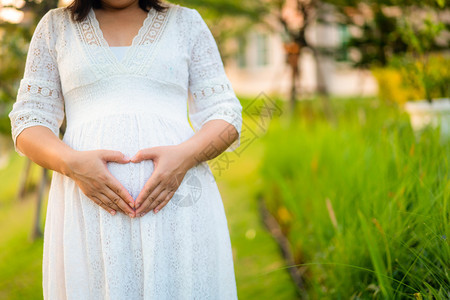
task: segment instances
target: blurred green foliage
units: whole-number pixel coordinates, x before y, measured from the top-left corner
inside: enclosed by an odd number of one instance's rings
[[[411,42],[415,42],[418,47],[426,46],[426,51],[447,50],[448,45],[438,43],[431,31],[422,31],[422,20],[424,13],[428,14],[428,18],[424,19],[425,23],[431,14],[435,17],[432,22],[438,23],[443,29],[450,30],[450,20],[444,17],[439,18],[448,6],[450,2],[446,0],[335,0],[324,0],[324,2],[333,4],[338,14],[338,22],[358,29],[359,33],[351,36],[346,46],[349,49],[353,48],[359,50],[359,55],[352,58],[353,65],[357,67],[370,68],[375,65],[380,66],[388,65],[391,57],[407,53],[410,49]],[[411,32],[413,35],[406,34]]]
[[[23,74],[23,70],[25,63],[26,51],[30,37],[29,32],[26,28],[10,24],[9,26],[3,25],[0,29],[5,31],[5,32],[0,43],[0,122],[0,133],[6,134],[10,132],[10,121],[8,117],[8,114],[12,107],[13,100],[16,97],[19,81]]]
[[[361,4],[374,14],[373,18],[367,18],[361,28],[363,34],[351,40],[348,44],[359,49],[361,53],[360,59],[355,65],[371,68],[378,83],[380,97],[387,100],[402,104],[410,100],[420,100],[425,99],[430,102],[435,98],[450,97],[449,71],[450,57],[443,50],[448,50],[448,45],[444,44],[446,39],[442,33],[450,29],[448,20],[437,17],[444,9],[444,1],[350,1],[352,6],[356,10],[361,9]],[[397,13],[402,12],[400,16],[393,15],[387,16],[388,8],[395,8]],[[353,12],[348,17],[350,21],[355,12]],[[344,6],[343,11],[347,11]]]
[[[444,98],[450,96],[450,56],[438,53],[436,54],[428,54],[422,58],[418,58],[412,55],[399,56],[392,58],[389,65],[383,68],[375,67],[372,69],[372,73],[375,77],[378,83],[379,98],[389,101],[402,104],[408,101],[428,99]]]

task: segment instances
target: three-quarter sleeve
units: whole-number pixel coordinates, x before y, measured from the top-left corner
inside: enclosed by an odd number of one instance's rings
[[[25,66],[24,75],[20,82],[16,100],[8,116],[11,122],[11,128],[15,151],[21,156],[25,156],[17,147],[16,141],[19,134],[25,129],[29,127],[38,125],[47,127],[59,138],[59,129],[62,124],[64,117],[64,102],[61,91],[61,86],[55,52],[55,31],[53,27],[52,16],[52,11],[50,10],[41,18],[36,27],[29,45]]]
[[[189,99],[189,118],[195,131],[199,130],[206,122],[215,119],[222,119],[234,126],[239,136],[225,151],[230,153],[240,146],[242,122],[242,106],[233,89],[230,81],[225,72],[223,62],[215,40],[209,28],[197,10],[193,8],[192,39],[192,44],[190,50],[189,75],[189,89],[191,96]]]

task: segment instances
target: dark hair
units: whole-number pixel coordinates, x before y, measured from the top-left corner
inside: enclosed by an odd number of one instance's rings
[[[77,22],[84,20],[88,13],[91,8],[102,8],[101,0],[74,0],[65,8],[70,11],[72,19]],[[168,7],[163,4],[161,0],[139,0],[139,4],[140,8],[147,12],[152,8],[158,11],[164,11]]]

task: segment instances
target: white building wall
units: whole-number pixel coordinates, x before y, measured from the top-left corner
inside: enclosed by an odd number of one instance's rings
[[[230,59],[225,62],[226,71],[234,88],[237,93],[244,96],[253,97],[263,92],[269,95],[277,94],[288,98],[291,84],[291,71],[285,60],[285,56],[281,34],[277,33],[271,33],[261,27],[256,26],[249,31],[247,37],[247,46],[245,54],[248,65],[244,68],[240,68],[236,59]],[[335,61],[329,57],[321,57],[320,66],[325,78],[327,89],[331,95],[342,96],[358,96],[375,95],[377,91],[377,83],[369,71],[363,71],[352,68],[348,63]],[[306,97],[315,92],[317,85],[317,69],[314,57],[309,49],[304,49],[299,64],[301,72],[300,93]],[[336,27],[320,25],[312,25],[307,33],[308,40],[317,45],[333,47],[340,44],[339,33]],[[268,64],[264,66],[257,66],[257,33],[268,33]],[[237,41],[232,41],[231,45],[234,50],[237,46]]]

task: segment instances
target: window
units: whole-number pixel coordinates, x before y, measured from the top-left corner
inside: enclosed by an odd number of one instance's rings
[[[347,61],[349,60],[348,53],[348,46],[350,38],[350,34],[347,25],[343,24],[338,24],[338,28],[340,44],[337,50],[337,58],[336,56],[337,61]]]
[[[237,62],[239,67],[241,68],[245,68],[247,64],[246,57],[246,41],[245,37],[242,37],[242,36],[238,38],[238,43]]]
[[[268,64],[268,38],[267,34],[259,33],[256,35],[257,49],[257,65],[260,66],[264,66]]]

